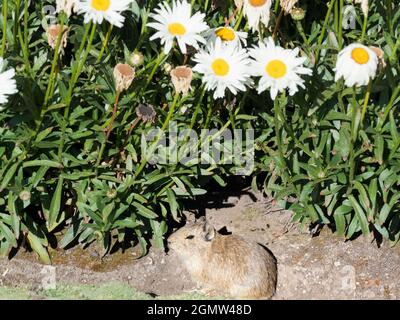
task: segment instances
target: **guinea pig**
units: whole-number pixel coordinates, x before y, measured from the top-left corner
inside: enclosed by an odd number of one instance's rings
[[[233,298],[255,299],[260,298],[269,298],[273,296],[276,290],[277,274],[277,266],[275,258],[259,244],[248,241],[236,235],[229,235],[225,236],[218,233],[212,225],[204,217],[196,221],[189,223],[171,235],[168,240],[168,247],[179,256],[195,282],[207,289],[215,290]]]

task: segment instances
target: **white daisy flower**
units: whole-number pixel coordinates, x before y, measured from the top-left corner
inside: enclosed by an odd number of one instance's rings
[[[202,82],[205,83],[207,90],[215,90],[214,95],[215,99],[223,97],[227,88],[235,95],[240,91],[245,91],[247,86],[251,83],[249,68],[250,59],[246,50],[233,45],[223,45],[221,39],[217,38],[215,43],[210,44],[206,50],[206,51],[203,50],[196,54],[193,60],[198,63],[193,69],[193,71],[203,74]]]
[[[233,44],[239,46],[243,45],[244,46],[248,45],[247,44],[247,36],[248,36],[246,32],[241,32],[237,31],[230,27],[226,26],[224,27],[214,28],[208,31],[207,38],[208,42],[215,42],[217,37],[221,39],[224,44]]]
[[[199,47],[198,42],[205,44],[206,40],[199,34],[209,29],[207,25],[204,21],[205,14],[197,12],[191,17],[191,5],[185,0],[178,2],[173,1],[172,8],[165,2],[160,4],[159,8],[155,9],[156,14],[151,14],[151,17],[156,21],[146,25],[157,30],[157,32],[149,39],[152,40],[160,38],[163,45],[165,44],[164,50],[166,54],[171,50],[175,37],[182,53],[186,54],[187,50],[186,45],[192,46],[197,50]]]
[[[15,79],[14,78],[15,74],[15,70],[13,68],[9,69],[6,71],[2,72],[4,64],[2,59],[0,56],[0,105],[8,102],[8,96],[14,94],[18,92]]]
[[[272,0],[244,0],[243,12],[245,16],[248,20],[248,23],[253,32],[258,30],[259,25],[260,21],[266,26],[268,26],[270,19],[270,15]]]
[[[336,72],[335,81],[337,81],[343,77],[345,81],[345,86],[351,87],[355,85],[360,86],[367,85],[371,79],[375,78],[378,67],[379,60],[375,52],[369,48],[361,44],[351,44],[345,48],[339,53],[335,69],[333,70]]]
[[[123,26],[125,19],[121,14],[121,12],[127,10],[128,6],[131,4],[132,0],[75,0],[75,11],[80,14],[83,13],[84,15],[84,22],[87,23],[90,21],[92,21],[97,24],[101,24],[105,20],[106,20],[113,25],[120,28]]]
[[[270,88],[271,98],[274,100],[279,92],[282,92],[289,88],[289,94],[293,95],[298,91],[298,87],[304,88],[304,80],[298,75],[311,75],[313,70],[303,67],[303,63],[307,60],[303,57],[298,57],[299,49],[297,48],[293,50],[283,48],[279,46],[276,46],[272,38],[270,38],[264,43],[260,42],[259,46],[249,50],[250,56],[254,59],[251,66],[251,71],[253,76],[261,77],[257,89],[259,94],[260,93]]]

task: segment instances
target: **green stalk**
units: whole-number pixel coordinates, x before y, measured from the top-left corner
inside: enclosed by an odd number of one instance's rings
[[[344,0],[340,0],[339,5],[339,14],[338,29],[338,33],[339,49],[342,49],[343,47],[343,16]]]
[[[367,13],[364,17],[363,27],[362,30],[361,41],[362,43],[365,39],[367,29],[369,14],[367,11]]]
[[[275,14],[277,14],[279,10],[280,0],[276,0],[275,3],[274,10]]]
[[[113,29],[113,25],[111,23],[108,30],[108,31],[105,38],[100,52],[96,63],[100,63],[101,60],[104,53],[105,49],[107,46],[109,42],[110,37]]]
[[[400,85],[398,85],[393,91],[391,98],[389,102],[385,108],[383,117],[379,123],[377,130],[379,132],[380,132],[390,112],[394,105],[395,100],[396,100],[400,93]]]
[[[3,57],[5,49],[7,36],[7,30],[8,12],[8,0],[2,0],[4,1],[2,13],[3,13],[3,32],[1,44],[0,53],[0,57]]]
[[[96,24],[90,23],[86,25],[85,35],[82,43],[78,52],[77,58],[74,63],[73,71],[69,85],[69,89],[67,94],[65,110],[64,111],[64,121],[68,122],[73,91],[80,74],[89,54],[94,37],[96,29]],[[68,125],[64,124],[61,129],[61,139],[60,144],[58,150],[58,156],[60,163],[62,160],[62,153],[64,148],[65,140],[65,134],[67,126]],[[87,44],[86,49],[82,58],[81,57],[82,50],[87,37],[88,30],[90,29],[90,26],[92,26],[92,30]]]
[[[296,20],[296,26],[304,42],[307,46],[308,48],[309,44],[309,39],[307,38],[302,25],[302,22],[298,20]]]
[[[160,132],[157,136],[156,139],[149,149],[151,154],[153,153],[160,139],[162,134],[165,130],[169,124],[170,121],[175,111],[178,102],[179,94],[175,94],[174,100],[173,101],[166,119],[165,120],[162,127]],[[137,178],[143,170],[147,162],[147,161],[146,157],[144,157],[141,162],[140,166],[138,168],[135,173],[135,177]]]
[[[236,21],[234,28],[235,31],[237,31],[240,25],[243,18],[243,8],[241,8],[239,14],[239,15]]]
[[[353,184],[355,172],[355,152],[354,147],[358,137],[359,126],[359,122],[357,120],[358,106],[356,96],[356,90],[357,89],[353,88],[353,96],[351,122],[351,129],[350,146],[349,163],[350,167],[349,176],[349,183],[350,187]]]
[[[22,0],[16,0],[15,12],[14,19],[14,46],[18,45],[17,44],[18,36],[19,20],[20,6],[20,1]]]
[[[59,50],[61,45],[62,38],[64,33],[63,31],[65,20],[65,16],[63,13],[61,16],[61,20],[60,24],[62,32],[61,31],[57,38],[53,59],[52,62],[51,70],[49,78],[49,81],[45,95],[44,101],[40,115],[40,117],[36,123],[35,138],[39,132],[41,126],[43,122],[44,117],[47,111],[49,99],[53,94],[54,84],[53,86],[54,82],[56,75],[56,74],[55,70],[58,63],[59,54]]]
[[[24,34],[22,34],[21,29],[22,28],[18,28],[18,36],[22,50],[23,54],[23,58],[26,70],[28,74],[32,77],[34,75],[32,75],[30,63],[29,58],[29,53],[28,32],[28,1],[25,1],[24,8]]]
[[[195,110],[192,117],[189,129],[192,130],[196,122],[197,116],[201,108],[201,103],[205,94],[206,90],[205,87],[204,87],[201,93],[197,104],[195,108]]]
[[[322,43],[325,35],[327,26],[332,12],[333,7],[336,2],[336,0],[331,0],[330,5],[329,3],[328,9],[323,25],[320,36],[319,36],[317,45],[316,57],[316,61],[315,65],[317,65],[321,48]]]
[[[372,88],[372,80],[370,80],[368,86],[364,101],[363,106],[362,112],[361,115],[361,119],[360,121],[361,125],[362,125],[366,112],[370,97]]]
[[[57,38],[54,54],[52,62],[51,70],[49,80],[48,86],[46,91],[44,103],[44,107],[46,108],[51,95],[54,88],[53,84],[55,79],[55,70],[58,63],[59,54],[59,50],[61,45],[62,38],[64,34],[65,16],[64,14],[61,15],[60,28],[61,31]]]
[[[95,165],[96,175],[97,175],[98,170],[98,166],[100,165],[107,142],[112,130],[114,122],[116,118],[118,105],[121,92],[120,94],[119,90],[116,95],[114,106],[110,123],[107,127],[104,140],[101,145],[97,160]]]
[[[278,150],[280,161],[283,165],[282,172],[283,183],[285,184],[289,181],[288,176],[288,168],[286,163],[286,159],[284,153],[283,145],[281,137],[281,123],[279,118],[282,113],[281,114],[280,107],[280,99],[277,97],[274,102],[274,126],[276,139]],[[285,93],[283,93],[282,96],[283,98]],[[284,118],[280,120],[284,121]]]

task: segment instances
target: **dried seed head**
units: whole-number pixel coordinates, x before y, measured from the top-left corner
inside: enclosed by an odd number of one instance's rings
[[[140,120],[142,120],[144,123],[149,122],[154,123],[155,119],[157,114],[152,105],[147,105],[139,104],[139,105],[136,109],[136,114]]]
[[[71,16],[74,5],[74,0],[57,0],[56,3],[56,11],[57,13],[64,12],[69,17]]]
[[[379,61],[379,65],[378,66],[379,70],[383,70],[386,66],[386,63],[384,59],[384,51],[379,47],[371,46],[370,48],[377,56]]]
[[[56,24],[58,25],[53,25],[49,26],[46,32],[47,37],[49,45],[51,46],[53,50],[55,50],[58,38],[61,32],[62,32],[62,36],[59,48],[59,54],[63,54],[64,52],[64,48],[65,48],[67,44],[68,34],[68,27],[64,26],[65,27],[61,28],[61,25]]]
[[[291,13],[293,8],[299,0],[280,0],[280,5],[283,10],[286,14],[290,14]]]
[[[191,82],[193,77],[193,73],[191,68],[184,66],[180,66],[173,69],[170,73],[172,82],[174,86],[177,93],[187,94],[191,87]]]
[[[135,51],[130,55],[130,59],[129,59],[130,64],[134,66],[138,66],[142,65],[144,61],[144,57],[142,53],[137,51]]]
[[[116,86],[116,88],[117,92],[121,92],[128,89],[132,83],[134,79],[135,75],[135,69],[131,67],[131,66],[127,64],[122,64],[120,63],[115,66],[114,71],[114,75]]]
[[[290,13],[293,20],[295,20],[299,21],[304,19],[306,13],[304,9],[300,8],[292,8]]]

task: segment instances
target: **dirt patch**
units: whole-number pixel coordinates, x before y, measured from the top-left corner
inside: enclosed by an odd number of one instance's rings
[[[307,229],[302,231],[298,225],[292,223],[290,212],[280,210],[270,201],[252,193],[227,198],[218,208],[207,208],[205,212],[210,221],[223,232],[238,234],[267,246],[274,254],[278,262],[278,288],[274,299],[400,299],[400,247],[390,248],[385,242],[379,249],[375,243],[362,238],[346,242],[325,229],[316,237],[312,237]],[[137,260],[137,252],[131,250],[124,254],[118,253],[101,260],[95,250],[91,248],[84,250],[78,247],[71,250],[52,252],[57,283],[62,285],[79,284],[98,286],[108,283],[123,283],[143,293],[147,293],[153,296],[169,296],[196,291],[197,287],[191,280],[187,272],[174,254],[167,255],[163,250],[151,249],[147,256]],[[39,263],[34,255],[21,252],[12,260],[0,259],[0,286],[11,288],[25,287],[34,292],[42,289],[48,270]]]

